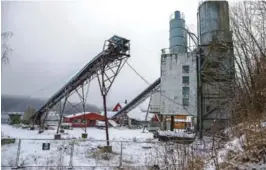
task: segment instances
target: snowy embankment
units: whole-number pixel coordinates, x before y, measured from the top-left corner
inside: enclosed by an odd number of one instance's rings
[[[266,169],[266,122],[262,122],[260,127],[258,123],[254,123],[244,124],[242,123],[234,127],[228,128],[224,133],[228,135],[229,140],[224,144],[222,148],[215,150],[217,151],[212,151],[214,155],[218,155],[212,161],[208,161],[206,169],[218,169],[215,167],[219,166],[219,169],[237,169],[241,170],[248,169]],[[216,166],[214,163],[216,158]]]
[[[54,167],[62,166],[66,167],[73,166],[118,166],[122,163],[125,166],[151,166],[161,161],[161,156],[156,155],[156,151],[160,149],[160,144],[153,140],[153,133],[142,133],[142,129],[133,130],[129,129],[120,129],[110,128],[109,130],[112,149],[112,153],[108,154],[109,155],[102,153],[98,146],[106,146],[105,137],[105,131],[100,129],[92,128],[87,128],[88,140],[84,140],[80,139],[81,135],[85,131],[79,128],[76,128],[72,130],[66,130],[62,137],[62,138],[68,140],[53,140],[56,130],[47,130],[40,134],[35,130],[31,131],[26,129],[18,128],[8,125],[2,125],[2,138],[5,137],[17,138],[21,139],[19,158],[17,165],[26,167],[31,166],[35,166],[35,168],[42,169],[40,166],[56,166]],[[12,167],[16,166],[17,154],[19,144],[19,140],[16,140],[16,143],[12,144],[2,145],[1,149],[2,153],[1,156],[2,160],[1,164],[2,168],[6,166]],[[50,150],[42,150],[43,143],[50,143]],[[89,167],[83,167],[83,169],[87,169]],[[121,146],[122,148],[122,158],[121,155]]]

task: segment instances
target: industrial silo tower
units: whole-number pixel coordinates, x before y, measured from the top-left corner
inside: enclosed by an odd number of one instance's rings
[[[200,57],[201,55],[200,66],[201,70],[198,70],[198,74],[200,75],[200,100],[201,100],[199,116],[201,117],[200,130],[206,129],[210,127],[214,119],[217,125],[217,126],[224,127],[228,120],[230,116],[230,106],[228,102],[228,96],[230,96],[232,84],[234,77],[233,48],[232,43],[232,34],[229,27],[229,6],[227,1],[205,1],[198,7],[198,33],[200,44],[199,48],[200,50]]]
[[[179,11],[175,11],[174,14],[171,15],[170,20],[170,32],[169,30],[170,35],[169,44],[169,48],[173,50],[174,52],[179,53],[186,53],[187,51],[187,31],[185,27],[185,21],[184,14]]]
[[[195,57],[195,53],[188,52],[187,39],[187,34],[188,32],[185,25],[185,19],[184,15],[179,11],[175,11],[170,19],[169,42],[169,48],[162,50],[161,61],[161,78],[160,101],[160,111],[162,123],[161,130],[173,130],[176,128],[186,128],[184,127],[179,127],[180,124],[176,123],[175,122],[178,116],[186,118],[192,116],[196,116],[197,111],[196,102],[196,66]]]

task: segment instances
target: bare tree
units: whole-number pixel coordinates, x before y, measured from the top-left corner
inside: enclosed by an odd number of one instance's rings
[[[266,143],[266,131],[261,126],[261,122],[266,120],[266,42],[266,1],[241,1],[231,5],[230,13],[231,29],[233,33],[234,57],[235,69],[236,73],[235,82],[233,88],[233,94],[230,99],[230,101],[232,108],[232,127],[230,133],[231,134],[239,138],[244,138],[242,146],[243,151],[239,152],[232,151],[227,153],[227,159],[222,165],[218,165],[223,169],[229,169],[239,167],[240,165],[243,167],[253,160],[257,163],[261,161],[265,163],[263,156],[266,154],[261,149]],[[252,167],[248,167],[248,169],[252,169]]]
[[[236,97],[235,104],[236,106],[235,113],[239,112],[241,116],[250,117],[255,117],[260,118],[265,111],[266,101],[266,33],[266,1],[242,1],[244,2],[239,2],[233,6],[230,12],[231,28],[233,32],[233,37],[235,57],[236,71],[237,71],[236,78],[235,99]]]
[[[2,64],[6,64],[9,62],[9,58],[10,52],[11,54],[13,50],[11,49],[13,48],[10,48],[8,43],[7,43],[9,38],[13,36],[13,32],[7,31],[8,32],[1,33],[1,38],[2,42],[1,47],[2,48],[1,55],[1,62]]]

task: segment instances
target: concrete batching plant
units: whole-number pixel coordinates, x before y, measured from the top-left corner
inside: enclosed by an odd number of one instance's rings
[[[179,11],[175,11],[170,20],[169,43],[169,48],[162,50],[161,59],[161,77],[159,78],[132,101],[115,116],[128,112],[149,96],[153,96],[148,109],[151,113],[160,113],[161,129],[166,130],[177,128],[175,121],[181,117],[185,117],[192,116],[198,120],[197,125],[199,131],[202,132],[209,128],[214,121],[218,124],[224,126],[230,116],[230,105],[227,99],[231,92],[232,83],[234,79],[234,70],[232,38],[232,34],[229,28],[229,11],[228,2],[224,1],[204,1],[199,5],[198,12],[198,37],[194,34],[188,31],[186,27],[184,15]],[[196,48],[192,49],[188,46],[189,39],[193,41]]]

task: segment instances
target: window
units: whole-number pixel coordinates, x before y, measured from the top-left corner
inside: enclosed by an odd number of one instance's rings
[[[189,65],[183,65],[183,67],[182,72],[185,73],[189,73]]]
[[[189,84],[189,76],[183,76],[183,81],[182,79],[183,84]]]
[[[187,95],[189,95],[189,87],[183,87],[183,89],[182,94]]]
[[[189,106],[189,98],[183,98],[183,106]]]
[[[79,120],[78,119],[74,119],[73,122],[75,124],[79,123]]]
[[[87,120],[83,119],[82,119],[81,123],[84,124],[88,123],[87,122]]]

